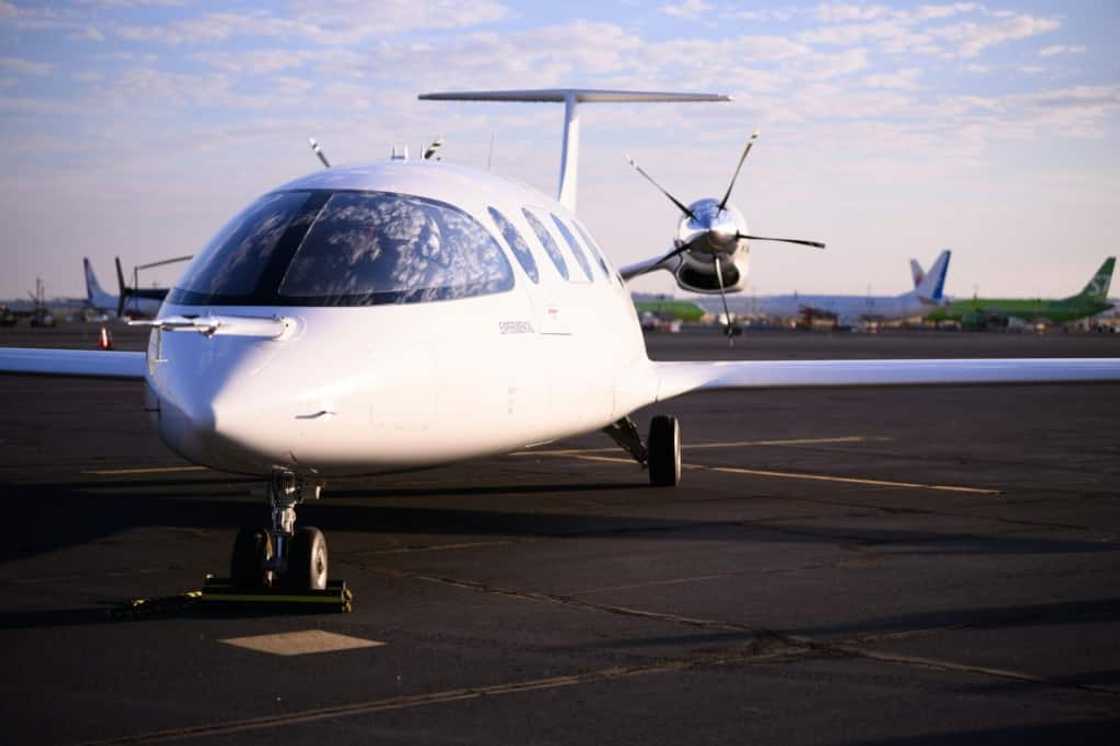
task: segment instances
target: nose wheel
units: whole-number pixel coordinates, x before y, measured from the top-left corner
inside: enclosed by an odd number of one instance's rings
[[[272,518],[271,528],[244,528],[240,530],[234,544],[230,565],[230,576],[235,586],[244,588],[279,587],[295,590],[323,590],[327,588],[329,563],[326,539],[322,531],[313,527],[295,528],[296,516],[295,507],[306,499],[318,499],[323,483],[304,479],[290,472],[282,471],[275,473],[269,483],[269,501]]]

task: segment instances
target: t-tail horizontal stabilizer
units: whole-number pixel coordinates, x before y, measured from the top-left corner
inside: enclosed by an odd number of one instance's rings
[[[565,103],[565,114],[558,200],[571,211],[575,212],[578,172],[579,132],[578,105],[582,103],[642,103],[659,102],[670,103],[731,101],[730,96],[710,94],[562,88],[556,89],[445,92],[421,94],[419,100],[451,101],[555,103]]]

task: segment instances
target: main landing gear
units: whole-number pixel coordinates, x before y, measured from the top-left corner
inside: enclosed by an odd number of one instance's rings
[[[679,422],[674,416],[659,415],[652,418],[647,442],[643,444],[635,423],[628,417],[622,418],[603,430],[611,437],[641,465],[648,468],[651,485],[661,487],[677,486],[680,482],[682,473],[682,444]]]
[[[323,485],[319,482],[307,480],[287,471],[277,471],[271,478],[268,489],[272,520],[271,528],[241,528],[235,541],[230,566],[230,576],[234,586],[242,588],[282,588],[294,591],[319,591],[327,588],[328,570],[328,554],[325,536],[319,529],[312,527],[295,528],[296,517],[295,506],[307,499],[318,499]]]

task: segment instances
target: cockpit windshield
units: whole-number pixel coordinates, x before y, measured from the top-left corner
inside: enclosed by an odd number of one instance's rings
[[[396,193],[316,190],[274,193],[261,198],[220,231],[171,294],[170,302],[187,305],[354,306],[446,300],[502,292],[514,287],[512,268],[495,239],[467,213],[443,202]]]

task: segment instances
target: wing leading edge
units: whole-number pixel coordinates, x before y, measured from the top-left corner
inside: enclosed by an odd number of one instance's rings
[[[14,348],[0,348],[0,374],[43,375],[138,380],[144,379],[146,367],[146,354],[142,352]]]
[[[658,386],[657,400],[661,401],[693,391],[738,388],[781,388],[990,384],[1062,383],[1067,382],[1120,382],[1120,358],[1009,358],[1005,359],[929,359],[742,361],[694,362],[653,362]]]

